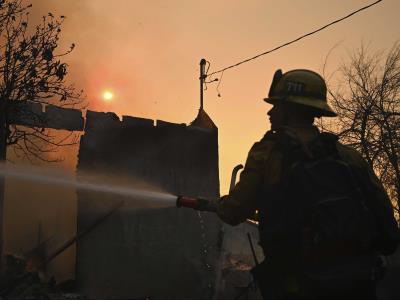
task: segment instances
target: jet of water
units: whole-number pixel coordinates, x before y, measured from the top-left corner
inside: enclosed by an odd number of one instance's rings
[[[177,197],[172,194],[138,189],[130,187],[114,185],[108,184],[104,182],[88,182],[81,178],[78,182],[75,178],[69,178],[64,174],[53,172],[44,172],[40,169],[29,168],[25,167],[11,166],[4,164],[0,165],[0,176],[8,178],[12,178],[34,182],[73,188],[90,191],[101,192],[124,196],[143,201],[157,202],[159,205],[166,206],[174,206],[176,201]]]

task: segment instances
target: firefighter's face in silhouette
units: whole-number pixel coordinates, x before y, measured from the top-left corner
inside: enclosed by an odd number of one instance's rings
[[[268,112],[269,119],[271,124],[271,130],[276,130],[286,125],[287,118],[286,115],[286,109],[285,105],[281,104],[275,104]]]

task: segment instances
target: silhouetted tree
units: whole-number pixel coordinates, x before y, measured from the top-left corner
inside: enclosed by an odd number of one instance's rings
[[[335,89],[329,91],[332,99],[332,104],[339,116],[330,127],[338,134],[343,142],[357,149],[374,169],[388,192],[395,208],[399,213],[400,195],[400,43],[396,43],[388,52],[371,52],[364,44],[351,54],[347,63],[343,63],[339,69],[340,81]]]
[[[61,29],[65,16],[56,17],[50,13],[42,18],[42,22],[34,27],[28,26],[31,5],[24,5],[23,0],[0,0],[0,100],[1,112],[0,123],[4,132],[0,142],[5,140],[5,145],[11,145],[17,155],[29,158],[37,158],[43,160],[48,160],[46,153],[55,151],[58,146],[70,144],[71,140],[66,136],[54,135],[51,130],[42,127],[25,127],[6,123],[12,111],[25,106],[16,104],[22,104],[27,102],[40,103],[44,105],[53,104],[60,106],[73,106],[81,102],[81,91],[77,92],[74,86],[66,83],[67,65],[59,59],[68,54],[74,49],[74,44],[65,51],[57,51]],[[24,116],[32,119],[41,117],[28,110],[23,112]]]

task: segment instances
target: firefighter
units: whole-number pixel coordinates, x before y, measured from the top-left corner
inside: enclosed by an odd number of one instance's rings
[[[260,141],[255,143],[249,152],[247,160],[239,181],[229,195],[223,196],[217,204],[217,214],[226,223],[236,225],[244,221],[258,211],[260,218],[259,230],[260,234],[260,244],[264,251],[266,259],[263,263],[256,267],[253,273],[258,281],[264,299],[332,299],[342,299],[375,299],[376,265],[374,261],[380,253],[389,254],[394,252],[398,238],[398,230],[390,200],[376,176],[361,156],[354,150],[341,144],[332,135],[326,140],[333,139],[335,147],[341,158],[356,168],[365,182],[366,188],[373,204],[374,218],[381,220],[378,230],[368,223],[365,235],[371,236],[373,230],[378,231],[379,241],[365,250],[353,253],[356,258],[346,261],[345,266],[336,270],[339,275],[331,282],[323,281],[324,277],[332,275],[335,271],[331,264],[328,271],[323,263],[324,255],[313,255],[314,268],[309,268],[301,253],[304,249],[304,227],[296,233],[303,236],[293,239],[288,238],[284,222],[297,218],[304,219],[300,212],[303,208],[287,198],[288,194],[282,182],[288,169],[296,162],[296,158],[290,157],[290,151],[285,153],[284,140],[296,145],[302,152],[307,154],[310,143],[322,134],[314,124],[315,118],[337,116],[327,102],[327,89],[324,79],[313,71],[300,69],[282,73],[280,69],[275,73],[268,96],[264,101],[274,106],[268,112],[271,128]],[[311,279],[305,280],[305,269],[312,269],[316,272],[308,274]],[[333,249],[340,249],[338,245],[333,245]],[[345,278],[345,273],[354,279]],[[343,264],[334,262],[335,267]],[[298,222],[297,226],[304,226]]]

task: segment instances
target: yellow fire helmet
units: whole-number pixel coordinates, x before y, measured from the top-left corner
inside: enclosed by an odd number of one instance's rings
[[[332,117],[338,116],[327,103],[327,88],[324,79],[317,73],[309,70],[301,69],[292,70],[283,74],[280,69],[275,72],[268,96],[269,97],[264,99],[267,103],[274,104],[286,102],[289,102],[311,107],[317,109],[321,116]]]

